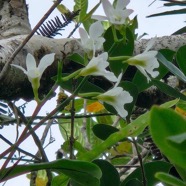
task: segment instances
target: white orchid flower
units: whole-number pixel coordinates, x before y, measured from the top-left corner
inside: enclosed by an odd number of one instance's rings
[[[106,70],[106,67],[110,66],[109,65],[109,63],[107,61],[108,57],[108,53],[106,52],[105,52],[101,54],[96,57],[93,57],[88,64],[88,65],[81,70],[78,76],[86,76],[90,75],[95,76],[103,76],[110,81],[115,82],[117,82],[117,77],[113,74],[115,73]]]
[[[54,61],[54,58],[55,54],[53,53],[45,55],[41,60],[37,68],[36,66],[36,62],[34,56],[29,53],[28,52],[26,59],[26,66],[27,70],[26,70],[22,67],[18,65],[12,64],[11,65],[21,70],[27,75],[28,79],[32,85],[33,90],[36,97],[39,96],[36,94],[38,94],[37,92],[40,85],[40,80],[43,73],[47,67],[51,65]]]
[[[94,23],[90,26],[89,31],[89,36],[88,33],[83,28],[79,28],[79,32],[81,40],[81,42],[82,46],[85,51],[86,52],[88,53],[93,51],[93,53],[97,50],[101,50],[103,46],[103,44],[105,41],[105,40],[102,36],[102,35],[104,31],[104,29],[100,21],[98,21]]]
[[[124,88],[120,87],[115,87],[110,90],[104,93],[99,95],[96,97],[98,100],[106,103],[109,104],[115,108],[115,109],[122,118],[125,118],[128,114],[128,112],[124,109],[124,105],[128,103],[131,103],[133,100],[132,96],[126,91],[122,89]]]
[[[127,62],[129,65],[136,66],[141,73],[145,76],[146,76],[148,83],[151,79],[151,77],[155,78],[156,77],[160,74],[159,73],[156,69],[159,67],[159,63],[156,57],[158,53],[157,51],[148,51],[153,45],[155,41],[155,39],[151,39],[147,44],[146,50],[141,54],[139,54],[135,56],[130,58],[126,61],[123,63]]]
[[[95,19],[96,19],[100,21],[107,20],[111,23],[115,25],[120,25],[125,24],[127,17],[134,11],[130,9],[126,9],[126,6],[129,4],[130,0],[117,0],[116,5],[114,8],[111,3],[107,0],[102,0],[102,4],[104,11],[106,15],[107,16],[103,16],[93,15],[92,18]]]

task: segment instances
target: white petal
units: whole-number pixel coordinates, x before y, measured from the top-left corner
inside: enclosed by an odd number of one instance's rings
[[[55,53],[50,53],[52,54],[48,54],[43,57],[40,62],[38,66],[38,69],[41,75],[43,74],[44,70],[54,62],[54,59]]]
[[[113,86],[116,87],[119,85],[119,84],[122,78],[123,74],[124,73],[120,73],[117,79],[117,81],[115,85]]]
[[[100,21],[98,21],[96,22],[91,25],[89,30],[89,34],[92,39],[96,39],[102,35],[104,31],[104,29]]]
[[[85,32],[87,31],[82,28],[79,28],[79,32],[82,44],[83,45],[85,45],[88,39],[89,39],[88,34],[89,33]]]
[[[109,19],[105,16],[98,15],[94,15],[90,18],[101,21],[107,20]]]
[[[124,90],[123,89],[122,87],[118,87],[114,88],[104,93],[103,95],[116,96],[118,96],[120,94],[122,94],[120,93]]]
[[[22,67],[18,65],[12,64],[10,65],[13,66],[21,70],[26,74],[27,74],[27,71]]]
[[[130,2],[130,0],[117,0],[116,9],[122,9],[122,11],[125,7],[126,9],[126,7]]]
[[[96,39],[93,41],[94,43],[95,50],[99,50],[103,48],[103,44],[105,41],[106,40],[102,37],[98,37],[100,38]]]
[[[41,72],[37,69],[33,69],[35,70],[29,70],[27,73],[28,78],[31,80],[35,78],[39,78],[40,79],[42,74],[39,73]]]
[[[29,70],[36,69],[36,62],[34,56],[32,54],[28,53],[26,58],[26,62],[27,72]]]
[[[146,52],[150,50],[154,45],[156,40],[156,37],[153,38],[149,40],[151,41],[148,41],[146,48],[144,52]]]
[[[107,71],[104,73],[103,72],[103,76],[107,79],[112,82],[117,82],[118,79],[117,78],[114,74],[113,72]]]
[[[136,65],[138,66],[136,66],[141,73],[147,78],[147,82],[149,82],[151,79],[147,73],[146,73],[145,69],[140,66]]]
[[[106,52],[103,53],[98,56],[98,57],[102,58],[105,62],[108,58],[108,53]]]
[[[102,5],[105,13],[108,18],[111,16],[112,16],[112,12],[114,9],[110,2],[107,0],[102,0]]]

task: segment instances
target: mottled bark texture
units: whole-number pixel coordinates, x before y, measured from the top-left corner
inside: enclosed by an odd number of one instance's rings
[[[71,70],[73,71],[73,66],[70,61],[65,60],[65,56],[69,54],[76,53],[83,53],[82,49],[79,43],[76,39],[50,39],[42,36],[34,35],[19,53],[16,57],[12,63],[15,64],[20,65],[25,69],[25,61],[27,53],[33,54],[36,59],[38,63],[43,56],[50,53],[56,53],[55,60],[54,64],[49,67],[48,68],[42,77],[40,90],[40,94],[46,94],[54,82],[51,79],[52,76],[56,75],[57,69],[57,63],[59,59],[63,59],[64,69],[72,68]],[[24,0],[0,0],[0,55],[0,72],[1,72],[5,64],[10,58],[12,53],[22,42],[25,38],[27,34],[31,33],[31,30],[28,18],[28,12],[26,4]],[[26,76],[18,69],[9,66],[5,76],[1,79],[0,84],[0,100],[16,100],[22,98],[26,100],[29,100],[33,98],[32,88]],[[177,36],[168,36],[157,38],[156,43],[152,49],[158,50],[164,48],[168,48],[173,50],[177,50],[181,46],[186,44],[186,35],[179,35]],[[136,43],[135,50],[135,54],[141,53],[145,48],[148,40],[141,40]]]

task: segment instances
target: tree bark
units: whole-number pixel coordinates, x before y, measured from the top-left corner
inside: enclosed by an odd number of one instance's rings
[[[41,81],[40,94],[42,95],[47,93],[51,87],[54,82],[51,77],[57,74],[57,61],[62,60],[64,64],[64,69],[72,68],[71,70],[73,71],[73,67],[70,61],[66,60],[66,56],[70,54],[76,53],[83,54],[83,50],[79,43],[78,39],[52,39],[37,35],[34,35],[19,53],[15,58],[12,63],[15,64],[20,65],[24,68],[26,68],[25,63],[27,54],[30,53],[34,56],[38,64],[43,56],[50,53],[55,53],[55,62],[49,67],[43,75]],[[0,26],[1,30],[0,35],[0,73],[4,67],[4,66],[18,46],[22,43],[25,38],[31,31],[31,30],[28,18],[28,10],[26,4],[24,0],[0,0]],[[33,96],[31,85],[26,76],[19,69],[9,66],[9,67],[5,74],[7,74],[0,80],[0,100],[16,100],[21,98],[27,100],[31,100]],[[180,46],[186,45],[186,35],[178,35],[176,36],[167,36],[156,38],[156,43],[152,49],[155,50],[166,48],[173,50],[177,50]],[[148,41],[149,40],[143,39],[136,42],[134,54],[138,54],[143,52]]]

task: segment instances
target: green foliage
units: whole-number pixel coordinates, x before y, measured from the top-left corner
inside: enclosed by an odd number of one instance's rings
[[[168,173],[170,169],[173,166],[169,163],[160,161],[155,161],[157,162],[152,162],[144,164],[145,177],[147,182],[147,185],[151,185],[153,186],[159,183],[159,181],[156,177],[155,179],[155,173],[160,171],[163,172]],[[138,181],[142,183],[143,181],[142,177],[141,168],[139,167],[134,171],[122,182],[120,186],[125,186],[129,185],[131,179],[132,180],[137,179]]]
[[[99,166],[102,172],[103,173],[101,178],[100,181],[100,185],[98,186],[107,186],[105,185],[114,186],[119,186],[120,180],[120,178],[118,172],[114,166],[108,162],[104,160],[97,160],[99,159],[92,161],[98,166]]]
[[[180,138],[181,136],[183,142],[186,140],[183,137],[185,133],[186,129],[186,124],[185,120],[182,116],[171,110],[163,108],[154,107],[151,112],[150,121],[150,130],[154,141],[163,154],[174,164],[179,166],[185,169],[186,167],[186,162],[185,157],[186,153],[183,147],[183,143],[181,143],[180,145]],[[160,131],[162,132],[157,132]],[[176,143],[177,145],[174,144]]]
[[[16,110],[15,118],[25,122],[26,126],[25,133],[20,137],[16,143],[15,148],[9,148],[13,155],[15,150],[26,153],[22,150],[17,148],[31,133],[36,135],[35,130],[41,126],[49,119],[57,121],[61,135],[64,140],[60,145],[62,154],[59,160],[50,162],[19,165],[19,159],[12,167],[6,168],[6,163],[0,173],[0,177],[1,181],[7,180],[19,175],[29,172],[42,170],[46,170],[55,174],[50,181],[52,186],[66,186],[70,184],[74,186],[143,186],[147,182],[146,186],[152,186],[160,182],[170,185],[182,186],[186,184],[186,178],[185,174],[186,168],[186,122],[183,115],[186,115],[186,97],[181,85],[186,82],[186,53],[185,55],[186,46],[180,47],[176,52],[168,49],[163,49],[159,51],[157,56],[150,55],[147,50],[144,58],[149,57],[151,61],[145,60],[138,58],[131,64],[126,62],[135,54],[135,45],[138,35],[136,31],[138,24],[137,15],[132,19],[126,18],[126,24],[120,25],[114,25],[107,21],[101,21],[103,28],[97,31],[104,30],[103,35],[96,36],[97,32],[93,32],[90,28],[91,24],[95,22],[91,17],[103,1],[100,0],[88,13],[88,5],[90,1],[86,0],[75,0],[73,10],[70,10],[62,4],[58,6],[58,10],[65,16],[67,16],[78,10],[81,11],[74,21],[77,27],[81,24],[87,32],[91,30],[91,37],[87,39],[87,46],[93,55],[93,58],[85,52],[80,54],[76,53],[68,54],[64,57],[67,62],[62,70],[63,62],[60,61],[58,67],[58,74],[53,78],[55,84],[51,91],[44,99],[39,102],[31,118],[28,122],[26,116],[25,118]],[[137,103],[142,93],[152,86],[156,86],[158,90],[164,93],[166,100],[171,100],[151,109],[147,108],[139,108]],[[31,128],[41,108],[50,97],[57,86],[61,88],[62,96],[58,96],[57,104],[57,108],[52,111],[43,119],[35,127]],[[151,136],[153,141],[165,158],[159,161],[153,160],[153,152],[149,153],[147,157],[142,157],[142,153],[146,142],[145,137]],[[91,59],[97,59],[102,52],[108,53],[108,59],[104,59],[107,65],[102,71],[103,75],[98,73],[101,67],[97,64],[103,62],[99,59],[90,67],[92,74],[86,77],[80,77],[82,69],[87,67]],[[106,95],[105,101],[98,99],[98,95],[108,92],[118,87],[122,90],[123,96],[125,90],[133,98],[129,102],[125,96],[120,98],[120,95]],[[174,88],[166,84],[168,75],[174,75],[180,80],[178,87]],[[185,9],[181,9],[152,15],[148,17],[185,13]],[[39,140],[37,143],[42,158],[34,157],[40,161],[46,161],[45,152]],[[126,99],[126,104],[122,105],[124,109],[128,114],[125,118],[116,108],[121,108],[119,103]],[[131,162],[135,162],[140,160],[140,165],[132,173],[130,170]],[[170,170],[173,165],[181,178],[179,179],[169,174]],[[100,50],[93,51],[101,39],[106,40]],[[168,1],[165,6],[184,5],[180,2],[176,1],[177,2]],[[128,170],[124,175],[119,175],[118,170],[121,170],[125,164]],[[109,71],[113,73],[115,80],[109,81],[106,75],[111,74]],[[153,66],[152,61],[159,62],[159,67],[149,70]],[[150,129],[150,134],[146,135],[144,130],[149,127]],[[158,75],[154,79],[152,74],[155,70]],[[121,80],[116,78],[121,74],[122,76]],[[71,94],[67,97],[66,91]],[[1,156],[5,157],[6,151]],[[166,158],[171,162],[165,162]],[[118,101],[117,96],[122,100]],[[149,79],[146,77],[148,73]],[[73,158],[77,160],[69,160]]]
[[[80,183],[85,186],[93,186],[95,182],[95,186],[99,186],[99,180],[102,174],[100,169],[99,168],[99,167],[92,163],[74,160],[57,160],[52,162],[46,163],[35,164],[25,165],[18,165],[15,167],[11,167],[4,170],[0,172],[1,181],[4,181],[13,177],[23,174],[27,172],[40,170],[43,169],[50,169],[59,173],[63,173],[72,179],[73,179],[77,182]],[[55,186],[58,184],[53,184],[53,186]],[[58,182],[57,179],[56,177],[56,182]]]
[[[159,172],[155,174],[155,177],[164,183],[172,186],[185,186],[186,183],[185,183],[177,178],[170,175],[162,172]]]

